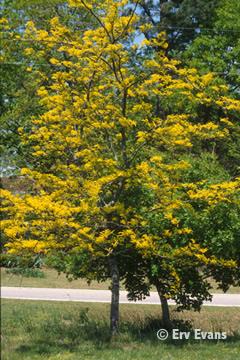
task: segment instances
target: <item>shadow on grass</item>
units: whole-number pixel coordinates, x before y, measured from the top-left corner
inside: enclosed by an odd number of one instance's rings
[[[90,317],[87,308],[82,310],[75,316],[67,314],[55,313],[45,319],[39,321],[35,320],[30,317],[26,317],[21,323],[22,331],[28,334],[29,342],[18,347],[16,351],[25,354],[29,353],[36,354],[53,354],[62,351],[68,351],[73,352],[78,350],[82,353],[85,349],[93,351],[105,349],[120,348],[124,345],[133,343],[136,344],[144,342],[150,343],[153,346],[159,346],[161,342],[157,337],[157,331],[164,328],[160,319],[149,317],[137,322],[129,321],[121,322],[119,334],[115,339],[111,339],[109,329],[109,325],[105,318],[97,320]],[[168,345],[182,347],[187,343],[195,344],[201,342],[198,340],[194,340],[193,333],[194,330],[191,322],[182,320],[173,320],[173,327],[182,331],[190,331],[191,335],[189,340],[172,340],[171,334],[164,344]],[[240,333],[236,333],[226,338],[225,342],[240,342]],[[218,342],[217,340],[203,340],[212,345]]]

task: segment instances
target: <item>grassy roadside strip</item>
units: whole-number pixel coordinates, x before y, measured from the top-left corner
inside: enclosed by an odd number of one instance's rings
[[[18,286],[27,287],[60,288],[83,289],[83,288],[87,289],[91,289],[100,290],[108,289],[110,282],[98,283],[97,281],[93,281],[90,286],[86,280],[82,279],[72,280],[74,281],[69,281],[64,274],[58,274],[56,270],[45,268],[43,270],[43,277],[27,277],[19,275],[15,275],[7,272],[7,269],[1,267],[1,286]]]
[[[176,327],[180,327],[183,331],[189,328],[189,323],[194,328],[199,328],[205,331],[225,331],[229,334],[227,340],[211,341],[195,340],[183,341],[177,340],[161,341],[157,339],[156,332],[161,327],[160,316],[161,318],[160,307],[156,305],[121,305],[121,321],[119,338],[113,341],[109,341],[108,324],[108,316],[109,304],[68,303],[16,300],[4,300],[2,302],[2,359],[7,360],[77,360],[82,359],[103,360],[138,360],[153,359],[170,360],[174,359],[183,360],[207,360],[221,359],[236,360],[240,351],[240,311],[236,308],[205,308],[199,313],[190,312],[178,313],[171,307],[172,316],[175,321]]]
[[[75,280],[69,281],[64,274],[58,274],[55,270],[47,268],[43,268],[43,277],[25,277],[25,276],[9,274],[5,268],[1,268],[1,286],[17,286],[28,287],[59,288],[84,289],[105,290],[109,288],[110,282],[108,281],[101,283],[94,281],[89,285],[86,280],[82,279]],[[231,287],[227,293],[240,293],[240,287]],[[216,285],[213,282],[213,288],[212,293],[222,293],[222,291],[218,289]],[[157,290],[153,288],[153,292]]]

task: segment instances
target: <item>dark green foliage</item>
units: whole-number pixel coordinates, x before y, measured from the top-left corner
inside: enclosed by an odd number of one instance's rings
[[[159,31],[166,31],[169,44],[169,51],[177,52],[182,50],[198,36],[202,28],[212,28],[212,24],[217,6],[219,4],[219,0],[211,0],[207,1],[203,0],[159,0],[155,1],[151,0],[144,0],[140,2],[139,6],[141,10],[142,22],[150,21],[154,26],[153,30],[145,34],[148,38],[154,35]]]
[[[226,81],[231,86],[231,90],[239,97],[239,92],[240,80],[239,69],[240,65],[239,61],[240,57],[240,20],[239,16],[240,10],[240,2],[237,0],[220,0],[216,9],[212,25],[213,29],[211,32],[206,31],[200,34],[192,43],[183,54],[183,59],[192,66],[197,67],[201,71],[206,72],[211,71],[216,72],[218,76]]]

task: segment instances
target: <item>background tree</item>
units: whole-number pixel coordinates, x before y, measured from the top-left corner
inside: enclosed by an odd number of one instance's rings
[[[30,155],[27,146],[22,146],[18,130],[19,127],[23,127],[28,132],[31,116],[41,114],[43,108],[39,104],[36,94],[36,89],[40,86],[46,84],[48,78],[53,70],[53,66],[49,63],[49,59],[41,55],[34,59],[30,59],[24,49],[32,47],[41,50],[41,42],[37,43],[22,37],[27,21],[32,20],[37,25],[49,30],[49,20],[57,15],[63,23],[77,33],[79,29],[91,26],[91,20],[94,24],[94,19],[89,20],[87,12],[83,11],[79,12],[77,8],[73,8],[69,7],[67,2],[62,0],[51,0],[47,1],[43,0],[3,0],[1,11],[2,20],[1,23],[1,38],[2,50],[0,62],[0,72],[2,81],[0,87],[0,103],[1,107],[0,112],[1,134],[1,156],[2,160],[1,171],[4,176],[14,175],[18,177],[20,168],[28,163]]]
[[[239,99],[239,78],[240,38],[240,23],[238,14],[240,10],[240,2],[234,0],[228,1],[222,0],[218,2],[212,24],[212,29],[204,31],[187,47],[186,51],[182,53],[182,58],[187,66],[192,66],[197,68],[201,73],[205,73],[209,71],[214,71],[221,81],[227,83],[230,91],[235,98]],[[240,164],[240,130],[238,117],[233,117],[231,134],[227,141],[220,141],[216,142],[215,150],[218,156],[219,161],[229,173],[230,175],[235,176],[239,174]]]
[[[212,28],[212,24],[215,14],[216,9],[219,4],[219,0],[212,0],[208,1],[200,0],[142,0],[139,1],[140,21],[143,24],[147,22],[153,24],[152,28],[144,32],[144,35],[148,38],[150,38],[160,31],[165,31],[167,35],[167,40],[169,44],[169,52],[175,54],[184,50],[194,39],[198,37],[202,30]]]
[[[169,46],[167,50],[169,56],[178,57],[186,67],[196,67],[203,75],[209,72],[214,72],[221,82],[230,86],[229,90],[235,97],[239,99],[239,60],[240,56],[239,49],[240,30],[239,15],[239,1],[235,0],[226,1],[224,0],[200,1],[186,0],[169,0],[165,1],[139,1],[140,23],[143,24],[150,21],[153,27],[146,27],[144,31],[145,38],[150,38],[158,32],[162,30],[166,31]],[[240,160],[240,147],[239,138],[240,130],[238,118],[232,117],[232,123],[231,136],[226,140],[216,141],[215,148],[220,162],[233,177],[239,174]],[[208,116],[209,108],[201,105],[202,120]],[[215,114],[215,118],[220,119],[219,114]]]
[[[236,93],[239,89],[239,76],[240,40],[240,21],[238,16],[240,9],[239,1],[233,0],[229,1],[221,0],[218,3],[212,23],[212,29],[201,33],[199,35],[192,43],[183,54],[183,57],[193,66],[204,72],[214,71],[215,72],[230,85],[231,91]]]

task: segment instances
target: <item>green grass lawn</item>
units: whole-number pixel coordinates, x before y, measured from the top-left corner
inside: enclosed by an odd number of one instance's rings
[[[107,281],[100,283],[93,281],[89,286],[86,280],[82,279],[75,280],[69,281],[63,273],[59,275],[56,270],[45,268],[43,270],[44,277],[41,278],[27,277],[19,275],[8,274],[6,269],[2,268],[1,271],[1,286],[11,286],[34,287],[42,287],[57,288],[88,289],[108,289],[110,285],[110,281]],[[227,293],[240,293],[240,287],[231,287]],[[217,287],[212,281],[213,288],[212,292],[215,293],[222,292],[221,290],[217,289]],[[153,291],[157,290],[153,287]]]
[[[156,331],[161,328],[160,317],[160,307],[156,305],[121,305],[121,318],[120,333],[118,337],[110,342],[108,328],[108,318],[109,304],[99,304],[47,302],[18,300],[2,300],[2,360],[9,360],[96,360],[143,360],[147,359],[160,360],[236,360],[240,352],[240,311],[236,308],[204,308],[201,313],[186,312],[178,314],[174,311],[174,307],[171,307],[172,316],[179,327],[180,321],[182,329],[187,326],[186,321],[191,321],[192,327],[208,331],[227,331],[228,335],[227,340],[213,341],[194,340],[184,341],[161,341],[156,338]]]
[[[13,286],[32,287],[61,288],[84,289],[82,288],[89,289],[108,289],[110,284],[109,282],[98,283],[97,281],[93,281],[90,286],[87,281],[83,279],[73,280],[74,281],[69,281],[64,274],[58,274],[56,270],[45,268],[43,270],[44,277],[40,278],[36,277],[25,277],[25,276],[9,274],[6,269],[2,268],[1,271],[1,286]]]

